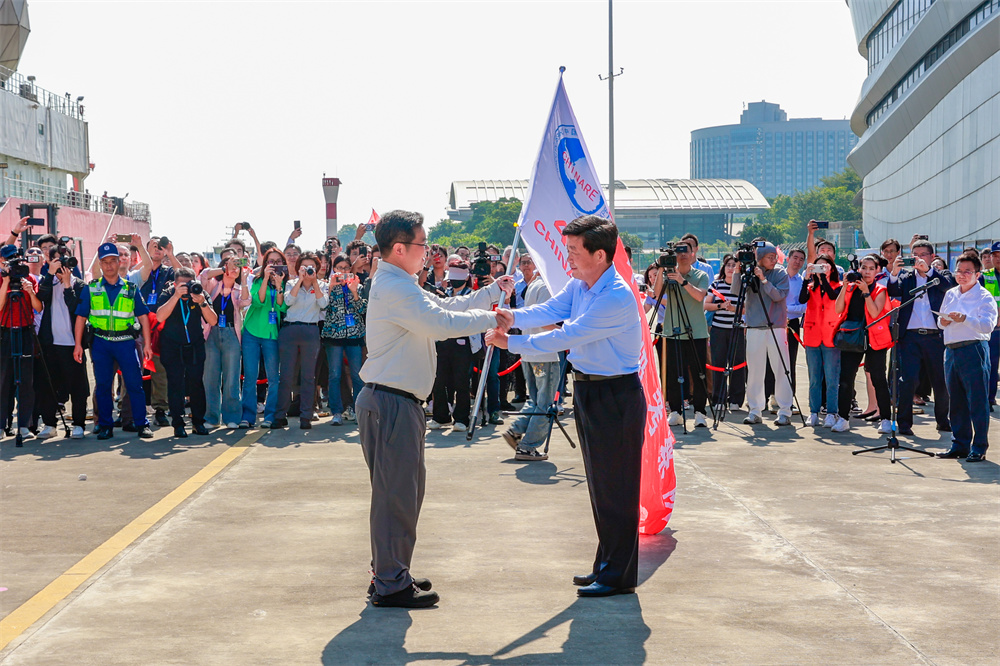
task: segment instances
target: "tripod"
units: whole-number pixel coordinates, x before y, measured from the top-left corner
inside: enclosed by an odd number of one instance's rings
[[[898,316],[892,316],[904,307],[910,304],[923,295],[923,291],[904,303],[880,316],[871,323],[867,325],[866,330],[870,328],[887,317],[891,317],[890,322],[891,337],[893,345],[890,351],[891,385],[891,419],[892,429],[886,436],[886,445],[860,449],[851,452],[853,456],[861,453],[890,450],[890,463],[897,463],[896,450],[903,450],[922,454],[933,457],[934,453],[900,445],[897,436],[897,424],[896,420],[898,393],[898,355],[896,345],[899,327]]]
[[[662,340],[675,340],[675,362],[678,375],[677,379],[681,392],[681,411],[683,432],[687,435],[685,400],[686,396],[685,387],[686,382],[681,343],[683,338],[694,344],[693,330],[688,314],[681,299],[683,289],[679,283],[664,276],[661,287],[654,306],[653,312],[658,314],[665,295],[668,297],[664,320],[674,323],[671,333],[656,332],[655,328],[656,316],[652,318],[650,324],[650,334]],[[709,399],[704,365],[698,363],[698,377],[706,396],[706,403],[715,419],[716,413]],[[661,384],[666,388],[666,346],[664,342],[664,353],[661,359]]]
[[[719,393],[721,399],[720,408],[714,412],[713,429],[717,430],[720,422],[724,421],[729,412],[729,382],[735,363],[740,341],[735,339],[727,352],[727,357],[721,380],[721,389]],[[745,328],[742,320],[744,311],[747,288],[753,275],[750,264],[741,264],[740,277],[740,286],[734,311],[734,320],[733,325],[734,331]],[[745,339],[745,329],[743,335]]]
[[[544,448],[545,454],[548,454],[551,439],[553,431],[553,425],[557,426],[567,439],[572,448],[576,448],[576,444],[570,436],[569,432],[559,420],[559,404],[561,393],[557,387],[553,400],[546,411],[528,412],[518,412],[515,416],[545,416],[548,420],[548,431],[546,437]],[[559,384],[567,366],[567,358],[564,356],[560,361],[558,374],[552,379]]]

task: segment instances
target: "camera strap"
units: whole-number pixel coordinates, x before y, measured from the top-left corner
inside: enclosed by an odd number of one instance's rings
[[[181,316],[184,330],[188,345],[191,344],[191,340],[188,325],[190,317],[190,309],[186,305],[184,299],[180,299]]]

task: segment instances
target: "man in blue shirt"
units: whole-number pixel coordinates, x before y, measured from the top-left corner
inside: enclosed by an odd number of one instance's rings
[[[89,283],[83,290],[76,310],[74,359],[79,363],[83,362],[82,340],[85,327],[89,318],[93,331],[91,350],[95,379],[95,396],[97,404],[97,439],[110,439],[113,434],[113,399],[112,395],[115,361],[119,366],[130,398],[134,424],[140,438],[149,439],[154,437],[146,418],[146,402],[142,384],[141,363],[137,354],[132,330],[120,330],[122,321],[138,323],[141,328],[145,360],[150,360],[152,356],[148,315],[149,311],[138,289],[133,284],[122,279],[119,273],[120,255],[115,243],[105,243],[99,247],[98,254],[103,278]],[[92,294],[99,286],[104,294],[103,303],[110,309],[91,313]],[[120,299],[123,289],[125,297]]]
[[[568,359],[574,366],[575,419],[580,438],[599,542],[592,573],[573,577],[580,596],[606,596],[633,592],[637,583],[639,504],[639,485],[647,403],[638,374],[643,324],[631,289],[612,264],[618,241],[618,231],[612,221],[589,214],[572,221],[563,231],[568,260],[573,278],[560,292],[546,302],[513,311],[497,310],[497,319],[504,319],[502,327],[487,332],[487,343],[524,355],[570,350]],[[564,321],[562,328],[527,336],[506,334],[514,325],[522,329],[542,327]]]

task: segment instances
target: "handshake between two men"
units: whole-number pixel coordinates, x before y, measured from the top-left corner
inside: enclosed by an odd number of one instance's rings
[[[514,326],[514,313],[510,310],[498,308],[496,311],[497,327],[486,331],[485,338],[486,344],[503,349],[508,349],[508,331]]]

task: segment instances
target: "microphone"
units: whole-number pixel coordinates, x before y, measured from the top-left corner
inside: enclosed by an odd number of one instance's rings
[[[940,279],[936,277],[924,283],[924,285],[911,290],[910,295],[912,297],[927,291],[929,289],[940,284]]]

